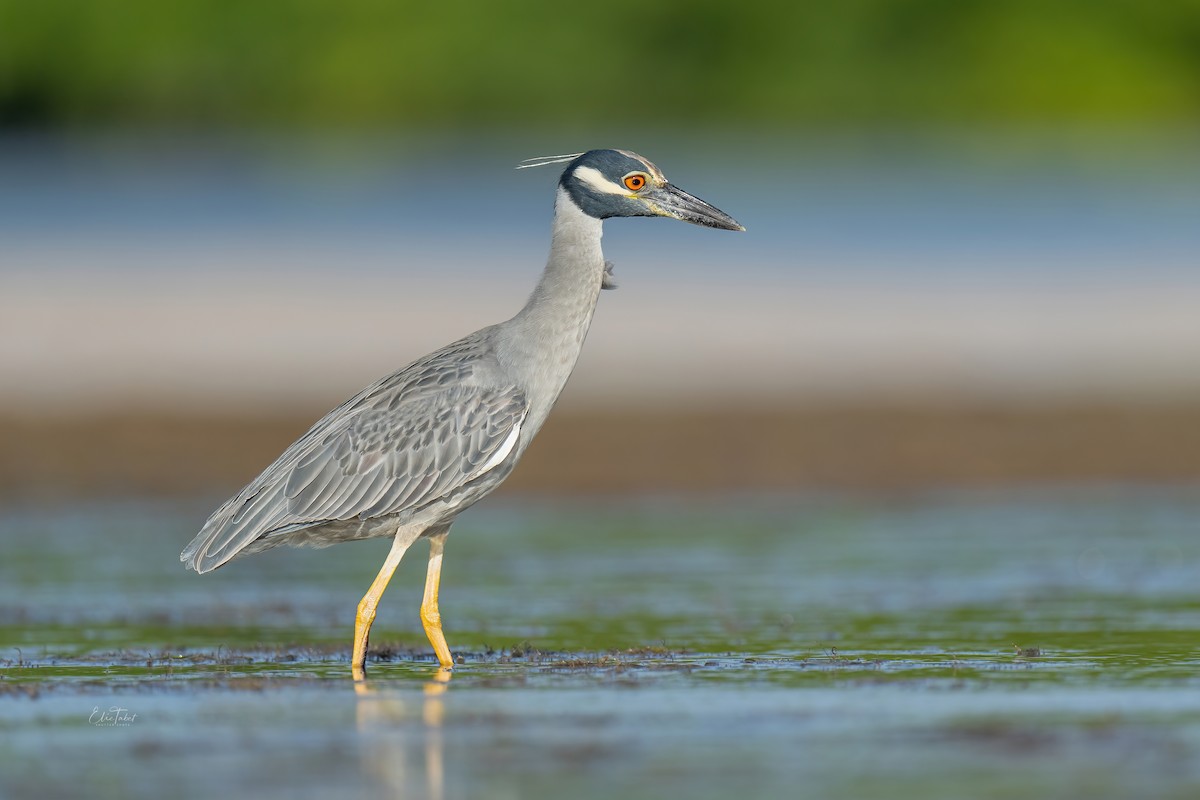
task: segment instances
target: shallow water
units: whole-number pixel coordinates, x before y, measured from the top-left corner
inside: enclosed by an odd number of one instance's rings
[[[417,619],[425,548],[414,547],[380,606],[367,682],[356,688],[348,678],[348,640],[355,606],[386,552],[386,542],[349,544],[322,551],[277,550],[200,577],[182,570],[176,556],[214,503],[113,502],[60,510],[9,509],[0,522],[0,796],[212,795],[470,797],[989,797],[1194,797],[1200,788],[1200,530],[1200,491],[1098,488],[1086,490],[932,494],[888,499],[844,497],[737,497],[563,502],[509,496],[464,515],[448,542],[441,605],[450,645],[463,659],[447,683],[440,680]]]

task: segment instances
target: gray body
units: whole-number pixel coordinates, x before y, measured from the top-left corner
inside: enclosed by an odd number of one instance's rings
[[[544,273],[526,305],[512,319],[482,329],[424,357],[367,388],[325,416],[260,475],[214,513],[180,556],[185,565],[203,574],[233,559],[284,544],[324,546],[343,541],[386,536],[413,539],[446,531],[457,515],[498,486],[511,472],[546,419],[573,370],[589,328],[600,291],[607,285],[606,266],[601,249],[602,219],[613,216],[670,216],[713,227],[742,229],[732,218],[671,186],[653,164],[625,151],[592,151],[575,158],[565,170],[557,191],[550,254]],[[650,185],[633,193],[615,181],[632,169],[641,171]]]

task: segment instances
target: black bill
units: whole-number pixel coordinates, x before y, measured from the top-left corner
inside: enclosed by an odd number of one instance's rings
[[[644,195],[644,200],[653,211],[663,216],[667,216],[687,222],[708,227],[728,230],[745,231],[744,227],[731,217],[713,206],[668,183],[663,186]]]

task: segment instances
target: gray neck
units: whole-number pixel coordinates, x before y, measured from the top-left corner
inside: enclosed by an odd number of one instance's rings
[[[512,320],[502,326],[497,355],[529,395],[531,406],[522,439],[525,443],[541,425],[565,384],[578,358],[592,318],[601,287],[604,271],[604,260],[601,248],[602,222],[582,212],[560,187],[556,199],[550,256],[540,280],[525,306]]]

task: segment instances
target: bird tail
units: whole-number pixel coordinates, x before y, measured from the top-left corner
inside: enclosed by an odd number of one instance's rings
[[[278,527],[280,523],[279,514],[281,486],[275,485],[265,486],[253,484],[229,500],[210,516],[200,531],[181,553],[180,559],[186,567],[202,574],[216,569],[239,555],[264,549],[262,545],[251,547],[267,533]]]

